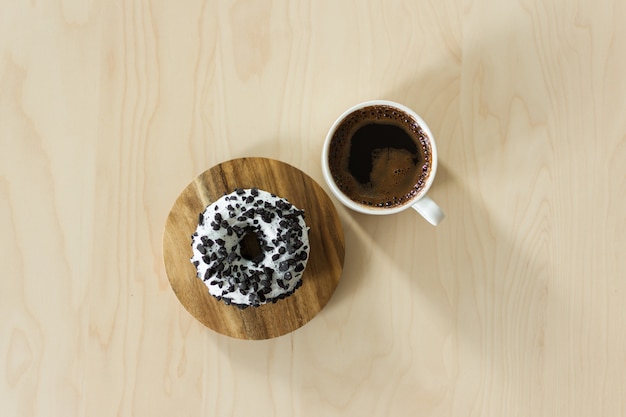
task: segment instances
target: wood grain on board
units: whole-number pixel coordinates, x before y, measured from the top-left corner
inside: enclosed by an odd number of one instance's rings
[[[163,241],[164,262],[170,283],[176,295],[185,308],[197,319],[208,327],[222,334],[243,339],[266,339],[284,335],[306,324],[324,307],[332,295],[340,279],[345,254],[343,230],[336,210],[331,200],[317,183],[300,170],[285,163],[267,158],[241,158],[220,163],[199,175],[181,192],[170,212],[166,223]],[[198,215],[210,204],[225,194],[233,192],[237,188],[250,188],[255,187],[267,191],[286,199],[305,212],[305,220],[309,229],[310,250],[308,263],[302,278],[303,284],[295,293],[283,300],[253,308],[241,309],[218,300],[209,294],[206,285],[196,277],[196,270],[189,260],[191,256],[190,237],[197,227]]]

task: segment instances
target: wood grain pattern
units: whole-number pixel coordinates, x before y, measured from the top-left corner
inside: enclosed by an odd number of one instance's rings
[[[0,409],[3,416],[281,416],[577,417],[626,415],[626,169],[626,2],[617,0],[377,0],[349,1],[229,0],[165,2],[156,0],[26,1],[0,0]],[[367,99],[390,99],[407,105],[423,116],[437,139],[440,166],[430,194],[447,215],[436,229],[411,212],[374,219],[337,207],[345,235],[345,259],[342,277],[328,304],[308,324],[284,336],[260,341],[238,340],[209,330],[185,310],[173,293],[163,263],[163,233],[172,204],[191,179],[220,162],[245,157],[267,157],[296,166],[324,187],[319,159],[326,130],[344,109]]]
[[[164,262],[169,281],[180,302],[197,319],[208,327],[222,334],[243,339],[267,339],[284,335],[301,327],[318,314],[333,294],[341,276],[345,252],[344,234],[337,212],[331,200],[317,183],[300,170],[282,162],[265,158],[241,158],[223,162],[201,174],[187,186],[176,200],[166,222],[163,243]],[[239,188],[250,188],[255,187],[268,191],[288,200],[297,207],[304,210],[309,233],[310,250],[308,263],[302,278],[303,284],[296,292],[284,300],[242,310],[219,301],[210,295],[204,283],[196,277],[196,270],[189,260],[191,256],[190,235],[196,230],[198,215],[210,204],[225,194]]]

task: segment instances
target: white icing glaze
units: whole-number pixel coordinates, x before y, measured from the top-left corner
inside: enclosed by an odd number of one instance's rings
[[[193,255],[190,260],[197,267],[197,276],[205,282],[211,295],[223,300],[228,304],[235,304],[241,307],[251,305],[261,305],[291,294],[301,285],[301,276],[308,260],[309,249],[308,230],[302,212],[285,199],[276,196],[266,191],[255,189],[240,189],[222,197],[207,207],[200,217],[198,226],[192,238]],[[262,246],[267,246],[262,260],[257,262],[246,259],[242,256],[240,243],[246,233],[256,233]],[[275,216],[270,221],[269,216]],[[256,291],[254,281],[258,286]]]

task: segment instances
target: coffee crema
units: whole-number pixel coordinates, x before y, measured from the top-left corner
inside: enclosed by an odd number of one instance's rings
[[[355,111],[347,116],[338,126],[331,139],[328,157],[331,174],[339,189],[352,200],[365,206],[387,208],[402,206],[415,197],[425,185],[431,170],[431,153],[430,140],[414,118],[399,109],[385,105],[373,105]]]

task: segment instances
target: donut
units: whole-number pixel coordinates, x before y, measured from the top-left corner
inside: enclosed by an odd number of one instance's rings
[[[191,244],[194,255],[189,259],[197,269],[197,277],[203,280],[211,295],[229,305],[233,305],[243,309],[250,306],[258,307],[269,302],[276,302],[294,293],[302,284],[301,278],[309,256],[308,228],[304,220],[304,211],[297,208],[287,200],[269,192],[255,188],[246,189],[238,188],[234,192],[225,195],[206,207],[199,215],[197,228],[193,234]]]

